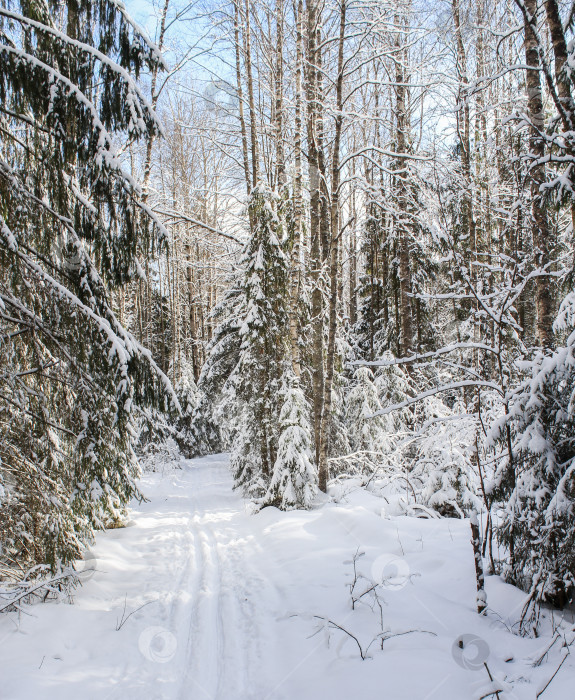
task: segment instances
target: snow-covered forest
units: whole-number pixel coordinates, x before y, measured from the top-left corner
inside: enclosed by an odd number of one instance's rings
[[[575,5],[571,0],[191,0],[0,0],[0,699],[346,700],[351,696],[397,700],[562,700],[573,696],[575,637]]]

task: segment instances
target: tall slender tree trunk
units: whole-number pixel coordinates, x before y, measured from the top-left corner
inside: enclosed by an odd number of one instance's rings
[[[575,104],[572,97],[570,80],[568,72],[568,54],[567,43],[557,0],[545,0],[545,5],[547,24],[552,42],[554,58],[555,79],[557,88],[557,95],[559,102],[557,106],[565,130],[572,131],[575,126]]]
[[[570,70],[568,63],[568,51],[567,42],[557,0],[545,0],[545,5],[547,24],[551,38],[553,48],[556,91],[556,105],[565,131],[572,133],[575,129],[575,102],[572,97]],[[551,321],[554,306],[554,300],[550,289],[549,292],[550,299],[542,304],[545,313],[546,302],[551,308],[548,315]],[[571,200],[571,213],[572,231],[575,231],[575,201]],[[566,139],[566,150],[572,158],[574,154],[571,139]],[[548,255],[557,242],[553,239],[546,246]],[[552,329],[545,329],[546,336],[551,339]]]
[[[398,211],[399,264],[399,285],[401,326],[400,341],[401,355],[406,356],[411,352],[413,345],[413,326],[411,296],[410,233],[409,207],[408,176],[407,172],[408,162],[406,155],[408,146],[409,120],[407,97],[407,50],[405,43],[407,39],[404,35],[403,28],[405,24],[405,18],[396,15],[396,31],[395,90],[396,146],[397,150],[396,165],[396,180]]]
[[[247,193],[249,196],[251,189],[251,183],[248,150],[248,143],[244,107],[243,89],[241,73],[240,36],[240,23],[241,19],[240,0],[234,0],[234,32],[236,79],[236,87],[238,98],[238,103],[240,124],[242,145],[243,166],[246,185]]]
[[[194,381],[198,382],[201,366],[198,354],[198,340],[197,319],[194,289],[194,282],[192,268],[191,246],[188,241],[184,247],[184,251],[186,267],[186,281],[188,301],[188,313],[189,335],[191,350],[192,367],[193,371]]]
[[[275,102],[274,111],[275,120],[276,160],[276,168],[278,189],[281,194],[286,184],[284,141],[283,125],[284,119],[283,94],[283,75],[284,59],[283,55],[284,33],[284,0],[275,0],[276,42],[276,57],[274,69],[274,98]]]
[[[295,131],[294,135],[295,147],[294,159],[295,163],[294,192],[294,226],[291,253],[290,280],[290,299],[289,318],[292,367],[295,375],[299,378],[301,373],[299,342],[298,313],[302,271],[301,266],[302,227],[303,215],[302,182],[302,103],[303,43],[303,0],[297,0],[297,6],[294,2],[294,9],[296,28],[296,61],[295,84]]]
[[[151,335],[151,326],[149,317],[152,302],[151,293],[149,257],[146,256],[144,267],[146,277],[145,281],[140,280],[138,284],[139,308],[142,316],[140,341],[147,347],[151,349],[152,340]],[[153,147],[155,138],[153,133],[149,133],[147,140],[143,174],[141,199],[144,204],[148,202],[152,162]],[[159,51],[163,50],[166,27],[166,19],[170,0],[164,0],[160,15],[160,25],[157,44]],[[157,66],[152,70],[151,87],[151,104],[153,111],[157,108],[159,93],[157,88],[158,70]]]
[[[142,187],[142,202],[147,202],[149,191],[149,186],[151,175],[152,156],[154,140],[154,134],[150,132],[146,145],[146,151]],[[164,0],[160,15],[160,25],[157,44],[159,51],[162,51],[164,46],[166,26],[166,21],[170,0]],[[157,108],[159,93],[157,86],[158,74],[158,68],[156,67],[152,70],[151,85],[151,104],[153,111]]]
[[[245,33],[244,37],[245,49],[245,64],[247,76],[248,98],[250,117],[251,152],[252,164],[252,187],[256,186],[258,181],[259,161],[259,153],[257,135],[255,102],[252,63],[251,34],[251,23],[250,19],[251,5],[251,0],[245,0]]]
[[[473,209],[471,161],[470,114],[469,100],[466,94],[469,84],[467,69],[467,58],[462,34],[460,14],[460,0],[452,0],[452,8],[457,50],[457,69],[459,80],[457,115],[458,138],[461,151],[462,171],[465,190],[462,204],[463,216],[463,224],[468,238],[466,249],[470,252],[476,250],[476,226]]]
[[[357,233],[356,222],[357,218],[356,203],[356,192],[354,179],[355,177],[355,163],[353,160],[351,165],[352,171],[352,185],[350,197],[350,210],[351,220],[349,243],[349,322],[352,327],[357,323],[357,294],[356,290],[357,286]]]
[[[321,107],[318,97],[318,62],[320,49],[317,44],[320,15],[318,0],[306,0],[307,39],[306,46],[306,68],[305,72],[307,112],[307,155],[309,174],[310,202],[310,278],[312,289],[311,295],[312,327],[312,379],[314,436],[316,459],[319,464],[320,456],[324,385],[323,348],[323,305],[321,285],[321,275],[323,264],[321,248],[321,199],[320,152],[318,134],[319,111]]]
[[[531,125],[529,138],[530,152],[535,160],[542,160],[546,152],[543,135],[544,126],[544,112],[541,79],[541,66],[537,36],[534,30],[537,13],[537,0],[524,0],[526,14],[524,23],[525,37],[526,76],[528,113]],[[543,197],[542,188],[546,180],[545,165],[535,162],[528,173],[531,185],[532,229],[536,268],[541,269],[548,265],[550,258],[550,248],[551,230]],[[552,341],[553,302],[548,276],[537,277],[536,293],[537,331],[538,339],[542,346],[549,347]]]
[[[340,23],[338,49],[338,72],[336,82],[336,109],[334,141],[332,151],[330,227],[331,232],[329,273],[330,281],[328,335],[324,392],[322,425],[321,432],[319,468],[319,486],[322,491],[327,491],[328,469],[328,454],[331,423],[332,399],[332,389],[334,373],[335,353],[335,341],[337,326],[338,270],[340,231],[340,207],[339,203],[340,189],[340,157],[341,137],[343,122],[343,91],[344,49],[347,5],[346,0],[342,0],[340,8]]]

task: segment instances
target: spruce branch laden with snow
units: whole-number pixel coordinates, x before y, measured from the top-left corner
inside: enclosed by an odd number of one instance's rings
[[[122,168],[114,146],[119,139],[129,143],[161,130],[157,119],[136,81],[141,72],[163,65],[157,50],[127,15],[123,5],[112,0],[96,3],[85,1],[60,3],[38,0],[31,3],[16,2],[0,8],[0,271],[0,558],[3,563],[21,568],[48,563],[54,572],[78,557],[95,530],[120,517],[127,502],[137,494],[138,465],[133,452],[133,407],[161,397],[178,404],[169,384],[148,353],[119,323],[110,303],[110,289],[139,276],[137,256],[162,243],[166,231],[141,200],[137,182]]]

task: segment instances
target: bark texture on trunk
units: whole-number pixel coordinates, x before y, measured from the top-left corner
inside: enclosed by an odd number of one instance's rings
[[[413,325],[411,296],[410,233],[410,224],[409,215],[407,169],[408,162],[406,155],[408,146],[409,126],[407,79],[406,63],[407,59],[407,50],[404,44],[406,40],[402,32],[398,31],[396,41],[395,79],[396,137],[396,170],[395,179],[398,210],[399,272],[400,314],[401,321],[400,350],[402,355],[407,356],[413,349]],[[404,17],[396,16],[396,24],[398,29],[404,25]]]
[[[238,97],[240,126],[241,131],[243,166],[248,196],[251,190],[251,185],[249,161],[247,131],[244,110],[244,102],[241,72],[240,39],[240,26],[241,18],[239,0],[234,0],[234,33],[237,93]]]
[[[531,125],[529,138],[530,152],[536,161],[542,159],[545,155],[543,98],[541,82],[541,65],[538,39],[535,27],[537,12],[537,0],[525,0],[524,4],[526,12],[524,25],[525,35],[525,50],[526,64],[529,68],[526,72],[527,96],[528,113]],[[544,165],[536,162],[529,171],[532,205],[532,230],[536,267],[542,269],[548,265],[550,258],[550,248],[551,230],[543,197],[542,188],[546,180]],[[537,277],[536,292],[537,331],[539,343],[545,347],[550,347],[552,342],[553,303],[549,278],[545,276]]]
[[[253,74],[252,65],[251,32],[251,19],[250,21],[251,5],[250,0],[245,0],[245,33],[244,37],[245,51],[245,65],[247,77],[248,99],[250,118],[250,126],[252,170],[252,188],[257,185],[259,174],[259,153],[257,136],[256,117]]]
[[[306,5],[307,24],[306,61],[307,142],[307,156],[309,172],[310,202],[310,278],[312,286],[311,298],[312,316],[312,369],[313,413],[315,454],[318,464],[320,457],[323,403],[324,372],[323,359],[323,303],[321,285],[322,260],[321,229],[321,189],[320,164],[322,156],[320,147],[321,141],[318,133],[321,129],[319,113],[321,106],[318,94],[319,86],[318,70],[319,62],[318,30],[320,15],[318,0],[307,0]]]
[[[482,553],[482,544],[477,513],[473,511],[470,518],[471,531],[472,535],[472,543],[474,555],[477,591],[477,612],[482,615],[487,607],[487,600],[485,588],[485,580]]]
[[[284,35],[283,0],[275,0],[276,42],[276,57],[274,69],[274,105],[276,152],[276,163],[277,183],[278,189],[281,193],[286,184],[285,159],[283,125],[284,118],[283,95],[283,70],[284,64],[283,53]]]
[[[347,1],[343,0],[340,9],[340,25],[338,51],[338,74],[336,82],[336,110],[334,142],[332,153],[330,229],[331,231],[329,269],[330,285],[328,323],[328,338],[325,379],[319,463],[319,486],[322,491],[326,491],[329,476],[328,469],[328,455],[332,405],[332,391],[335,357],[335,341],[337,321],[338,280],[338,272],[340,229],[340,207],[339,203],[340,183],[340,151],[343,120],[343,85],[344,49]]]
[[[299,339],[298,314],[302,272],[301,267],[301,256],[303,209],[302,190],[303,185],[302,170],[302,100],[303,44],[303,0],[298,0],[294,7],[296,27],[296,63],[295,86],[295,128],[294,139],[295,143],[294,212],[294,226],[291,253],[290,286],[290,307],[289,311],[290,339],[292,367],[295,375],[299,378],[301,374],[301,367],[299,345]]]

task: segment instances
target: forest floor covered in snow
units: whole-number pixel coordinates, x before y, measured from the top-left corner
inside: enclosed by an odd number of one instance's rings
[[[350,483],[331,494],[333,498],[311,511],[282,512],[270,507],[256,514],[233,488],[225,454],[183,462],[182,468],[145,475],[141,486],[149,501],[134,506],[128,526],[100,534],[88,558],[84,585],[75,591],[73,603],[62,601],[27,607],[27,615],[12,613],[0,615],[0,700],[346,700],[350,698],[398,700],[473,700],[500,687],[500,700],[533,700],[545,687],[566,654],[559,639],[537,667],[533,665],[551,643],[551,636],[529,639],[513,634],[525,596],[496,577],[488,578],[489,614],[480,618],[475,611],[475,576],[468,521],[449,519],[423,519],[391,515],[388,502]],[[545,700],[573,698],[575,658],[568,657],[541,697]],[[366,591],[352,610],[353,557],[357,571],[355,597]],[[574,624],[565,618],[562,623],[566,636]],[[384,582],[371,591],[369,580]]]

